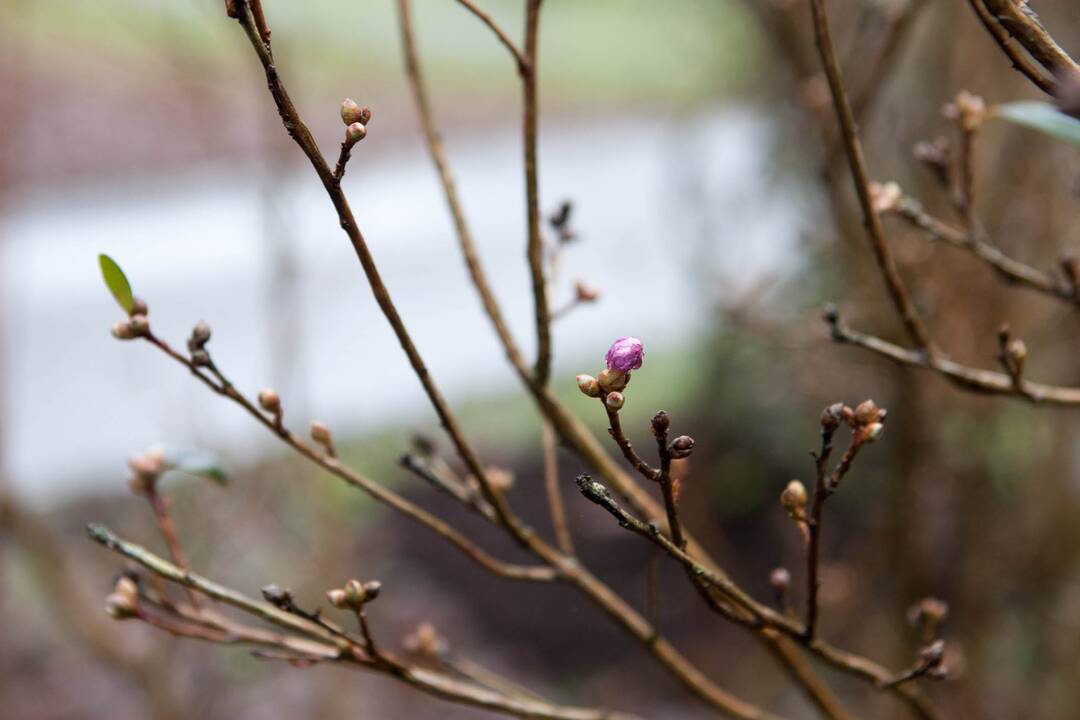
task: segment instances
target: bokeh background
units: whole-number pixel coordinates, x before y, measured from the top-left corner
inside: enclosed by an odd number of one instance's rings
[[[0,716],[18,718],[478,717],[482,714],[416,695],[383,677],[259,662],[243,650],[196,644],[106,617],[100,604],[121,564],[84,539],[84,523],[103,520],[123,535],[163,551],[146,505],[127,491],[126,458],[156,444],[213,453],[231,477],[225,489],[180,474],[166,479],[181,537],[200,572],[251,593],[273,581],[314,602],[349,576],[378,577],[385,586],[372,620],[387,645],[427,620],[448,638],[452,649],[560,700],[631,708],[648,717],[695,718],[709,715],[599,613],[566,588],[519,586],[486,575],[430,536],[280,451],[263,432],[152,349],[108,336],[118,311],[99,281],[97,253],[116,257],[149,307],[156,331],[179,345],[198,319],[212,324],[214,358],[244,390],[275,386],[297,428],[316,418],[330,423],[347,459],[367,474],[463,524],[507,557],[515,550],[394,464],[418,434],[440,441],[436,421],[384,321],[311,169],[281,128],[248,43],[218,2],[8,0],[0,6],[0,488],[4,500],[0,555]],[[810,475],[818,412],[826,403],[873,398],[889,409],[888,429],[829,507],[822,628],[833,640],[900,669],[919,647],[905,609],[928,594],[948,601],[951,680],[928,689],[951,718],[1073,718],[1080,709],[1080,554],[1077,413],[966,395],[941,380],[829,342],[819,311],[834,300],[852,325],[903,342],[864,238],[841,161],[828,151],[831,125],[803,3],[780,0],[547,0],[541,28],[541,200],[547,212],[572,199],[577,239],[563,251],[553,304],[568,302],[578,278],[600,289],[602,298],[557,321],[555,387],[603,437],[595,407],[575,392],[574,374],[597,371],[612,338],[637,334],[648,350],[623,416],[633,438],[647,438],[647,418],[662,407],[699,443],[683,498],[684,516],[727,568],[759,597],[768,597],[768,570],[785,564],[800,578],[800,540],[775,500],[788,479]],[[391,0],[266,2],[278,63],[305,119],[328,154],[340,140],[339,102],[347,95],[374,109],[368,137],[356,149],[344,184],[405,322],[485,459],[516,474],[511,501],[545,529],[537,415],[506,363],[469,283],[406,84]],[[939,109],[962,88],[996,102],[1039,97],[1007,64],[963,3],[835,0],[831,5],[850,86],[865,101],[861,119],[871,169],[949,218],[948,197],[910,154],[913,143],[952,132]],[[516,335],[531,349],[517,77],[506,51],[454,1],[415,0],[418,43],[444,139],[479,248]],[[1080,383],[1075,308],[1004,285],[971,257],[887,222],[902,271],[937,340],[959,361],[993,368],[998,324],[1007,320],[1030,348],[1029,376],[1065,386]],[[1007,253],[1044,268],[1075,247],[1080,157],[1075,149],[1029,131],[992,122],[980,136],[976,206],[992,237]],[[705,610],[676,568],[661,563],[660,627],[721,683],[789,718],[814,714],[758,645]],[[575,493],[580,460],[563,453],[560,468],[574,532],[586,562],[641,607],[650,551]],[[905,709],[860,684],[824,671],[859,717],[905,717]],[[1080,9],[1040,2],[1042,18],[1066,48],[1080,49]],[[520,3],[494,0],[482,4],[516,35],[522,24]],[[909,18],[881,75],[871,71],[899,16]]]

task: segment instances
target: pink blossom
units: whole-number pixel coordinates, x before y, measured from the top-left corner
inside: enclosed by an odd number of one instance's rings
[[[612,345],[606,355],[607,368],[625,373],[640,368],[643,362],[644,351],[642,341],[635,337],[619,337]]]

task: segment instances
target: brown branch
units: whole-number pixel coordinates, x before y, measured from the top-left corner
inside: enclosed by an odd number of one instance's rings
[[[477,455],[467,440],[408,332],[376,265],[374,258],[357,224],[349,203],[338,180],[324,158],[313,136],[303,121],[282,82],[268,45],[261,38],[248,0],[236,0],[238,19],[263,67],[269,89],[285,128],[310,161],[338,215],[340,225],[348,237],[366,276],[374,298],[391,327],[462,462],[478,480],[488,500],[496,510],[500,520],[523,546],[527,543],[527,536],[531,533],[510,510],[504,497],[493,488]]]
[[[152,508],[156,518],[159,529],[169,551],[170,555],[178,566],[186,570],[191,567],[179,541],[169,510],[169,501],[157,491],[156,482],[150,482],[146,489],[146,497]],[[199,607],[199,601],[195,592],[188,589],[189,599],[194,607]]]
[[[722,571],[709,568],[678,547],[652,524],[645,523],[622,508],[602,484],[593,480],[587,475],[582,475],[576,480],[584,496],[610,513],[623,527],[655,544],[690,573],[721,593],[742,612],[731,616],[736,622],[753,629],[774,629],[806,647],[808,651],[835,668],[880,687],[896,676],[894,672],[866,658],[835,647],[819,638],[807,639],[805,626],[797,620],[756,601]],[[925,720],[934,720],[940,717],[936,710],[917,688],[902,685],[886,688],[906,702]]]
[[[609,424],[609,433],[621,451],[624,457],[638,473],[648,480],[656,482],[660,475],[660,470],[652,467],[638,455],[631,442],[626,436],[621,424],[618,411],[612,410],[604,404],[605,411],[607,415]],[[603,396],[598,399],[603,403]]]
[[[831,309],[825,317],[830,325],[833,339],[838,342],[847,343],[868,349],[901,365],[928,369],[938,373],[956,385],[975,392],[1021,398],[1035,404],[1070,406],[1080,405],[1080,388],[1061,387],[1025,380],[1017,387],[1009,375],[993,371],[969,367],[944,358],[930,358],[925,353],[906,349],[873,336],[848,328]]]
[[[870,193],[868,174],[861,144],[858,137],[854,117],[844,89],[834,47],[832,42],[824,0],[811,0],[815,39],[830,89],[856,193],[858,198],[867,232],[888,292],[909,336],[916,346],[932,355],[936,353],[929,335],[918,314],[899,275],[894,259],[886,241],[880,219],[873,206]]]
[[[1052,76],[1048,77],[1044,71],[1026,55],[1022,49],[1014,45],[1009,31],[999,24],[992,13],[988,10],[987,3],[982,0],[969,0],[969,4],[976,16],[995,42],[1010,60],[1013,67],[1024,75],[1043,92],[1054,96],[1057,91],[1057,82]]]
[[[555,435],[550,422],[546,418],[542,420],[541,429],[545,484],[549,509],[557,545],[566,556],[574,556],[574,549],[559,481],[559,474],[557,448]]]
[[[313,621],[248,597],[236,591],[180,568],[137,545],[122,540],[102,526],[89,526],[88,531],[92,539],[107,548],[141,565],[151,572],[170,581],[192,589],[297,634],[308,641],[292,636],[283,637],[280,646],[291,654],[297,653],[323,660],[356,665],[394,677],[430,695],[523,718],[548,718],[552,720],[633,720],[634,716],[602,710],[561,706],[536,700],[511,696],[470,683],[460,681],[443,673],[407,665],[384,653],[369,657],[347,637],[332,633]],[[155,624],[171,632],[218,642],[246,642],[254,644],[274,644],[268,635],[255,630],[249,638],[237,633],[242,626],[234,625],[231,631],[217,634],[195,630],[191,627],[155,618]]]
[[[819,576],[820,534],[825,500],[832,491],[827,481],[827,464],[833,448],[832,442],[836,427],[822,423],[821,448],[815,455],[816,480],[811,505],[810,517],[807,522],[809,537],[807,545],[807,592],[805,622],[805,631],[807,640],[814,640],[817,617],[817,599],[820,583]]]
[[[1056,79],[1055,86],[1064,81],[1080,79],[1080,65],[1061,48],[1040,23],[1034,13],[1022,2],[1015,0],[982,0],[986,9],[999,25],[1027,51],[1029,55]]]
[[[918,201],[905,195],[890,212],[900,217],[925,233],[928,237],[968,251],[987,264],[1007,282],[1031,289],[1057,298],[1080,306],[1080,297],[1075,288],[1055,276],[1007,256],[999,249],[978,237],[950,225],[926,212]]]
[[[526,0],[525,43],[525,53],[527,64],[522,74],[523,96],[523,135],[528,234],[527,257],[532,283],[537,341],[537,359],[535,365],[535,382],[541,386],[546,385],[549,378],[552,354],[550,329],[551,319],[547,293],[547,283],[544,276],[543,245],[539,205],[537,142],[538,118],[537,81],[539,13],[542,0]]]
[[[480,9],[470,0],[458,0],[456,1],[483,22],[496,36],[499,40],[513,56],[517,64],[519,72],[523,75],[527,72],[530,65],[529,59],[519,50],[513,41],[494,20],[491,16]]]

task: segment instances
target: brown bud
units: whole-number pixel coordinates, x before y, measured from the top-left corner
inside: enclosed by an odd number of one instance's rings
[[[582,393],[590,397],[598,397],[601,392],[600,384],[596,378],[587,374],[578,374],[576,378],[577,385]]]
[[[292,596],[289,590],[274,584],[264,586],[261,590],[262,595],[266,601],[275,606],[281,608],[288,607],[292,602]]]
[[[358,122],[354,122],[346,127],[345,138],[345,142],[351,145],[365,138],[367,133],[365,124]]]
[[[822,412],[820,421],[823,430],[827,432],[834,432],[839,426],[843,418],[844,405],[840,402],[829,406]]]
[[[188,348],[193,352],[196,350],[202,349],[209,340],[211,336],[211,327],[206,323],[201,321],[193,327],[188,343]]]
[[[945,601],[932,597],[924,597],[908,609],[907,616],[909,623],[913,625],[924,624],[935,627],[945,620],[948,614],[948,605]]]
[[[612,411],[618,411],[624,406],[625,398],[621,392],[612,391],[614,392],[609,392],[605,398],[605,404],[608,409]]]
[[[206,367],[210,365],[210,354],[204,349],[197,349],[191,352],[191,361],[194,366],[199,367]]]
[[[793,515],[798,515],[805,509],[808,499],[807,491],[804,485],[798,480],[791,480],[782,492],[780,497],[781,505]]]
[[[940,665],[945,653],[945,643],[943,639],[938,639],[921,649],[920,654],[920,659],[932,667]]]
[[[857,406],[854,411],[853,421],[857,425],[866,425],[871,423],[878,422],[883,418],[883,411],[875,404],[873,400],[868,399]]]
[[[138,607],[138,588],[136,584],[131,578],[124,576],[118,580],[112,593],[107,596],[105,602],[105,611],[112,619],[123,620],[136,616]]]
[[[147,316],[142,314],[136,314],[131,316],[129,322],[133,333],[137,336],[144,336],[149,332],[150,326]]]
[[[662,410],[655,413],[651,421],[652,433],[657,437],[661,437],[668,432],[670,425],[670,419],[668,413]]]
[[[258,393],[258,402],[262,409],[268,412],[276,414],[280,413],[281,409],[280,399],[276,391],[269,389],[264,389]]]
[[[332,435],[327,425],[318,421],[311,422],[310,432],[311,438],[316,442],[325,447],[332,446]]]
[[[416,630],[404,639],[404,645],[409,651],[429,659],[437,659],[447,651],[447,642],[438,633],[434,626],[430,623],[421,623]]]
[[[670,457],[674,459],[679,459],[688,457],[693,451],[695,443],[692,437],[686,435],[682,435],[671,440],[667,447],[667,452]]]
[[[134,296],[132,303],[132,308],[129,314],[132,315],[139,315],[148,316],[148,304],[142,299]]]
[[[629,380],[629,374],[613,369],[603,369],[597,378],[601,388],[605,391],[610,392],[623,390],[626,386]]]

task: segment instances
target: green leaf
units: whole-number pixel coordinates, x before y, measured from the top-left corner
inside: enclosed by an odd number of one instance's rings
[[[113,296],[124,311],[130,314],[134,306],[134,298],[130,284],[118,264],[107,255],[99,253],[99,263],[102,275],[106,285]]]
[[[166,452],[166,462],[169,469],[205,478],[221,485],[227,485],[227,476],[215,457],[211,453],[187,450],[189,451]]]
[[[1056,109],[1052,104],[1043,102],[1030,101],[1009,103],[998,106],[996,112],[999,117],[1011,122],[1038,130],[1048,135],[1076,144],[1080,144],[1080,120],[1065,114]]]

